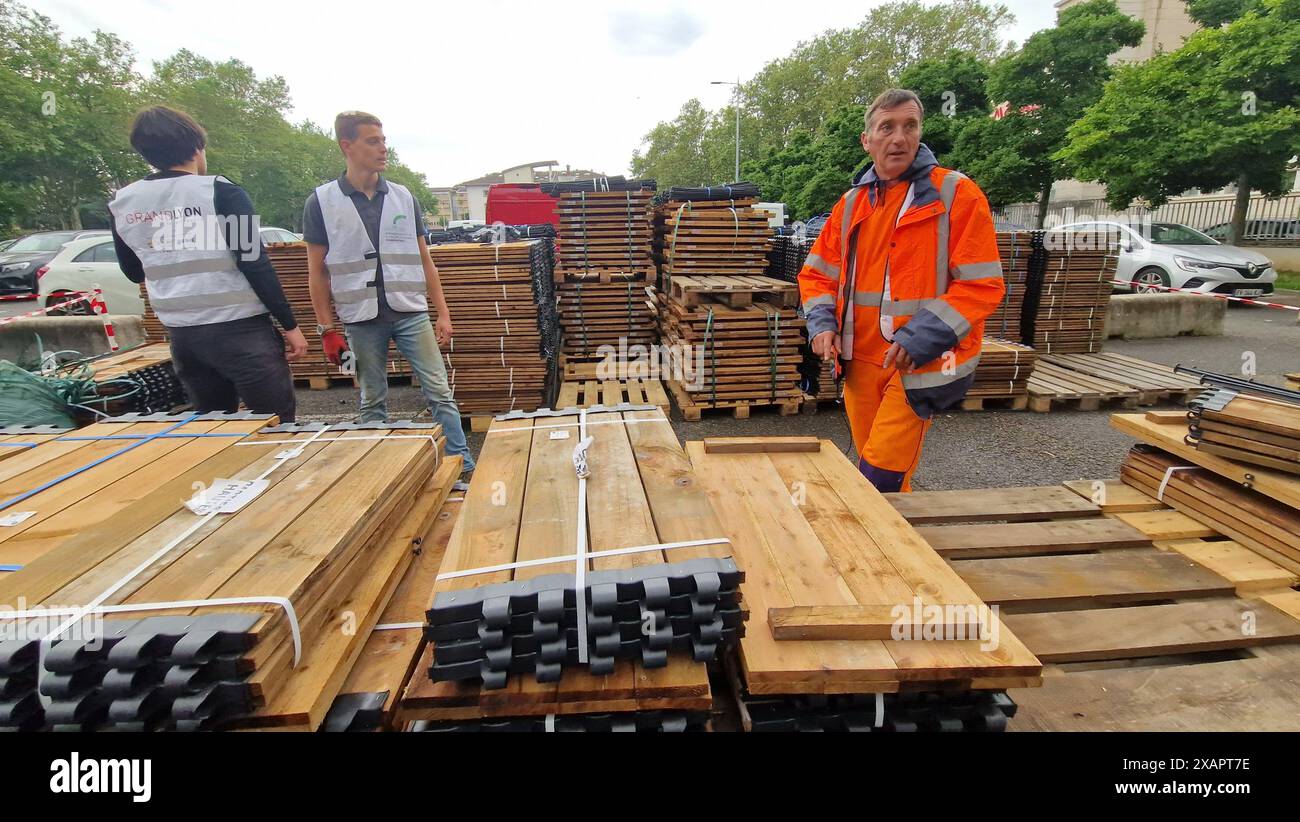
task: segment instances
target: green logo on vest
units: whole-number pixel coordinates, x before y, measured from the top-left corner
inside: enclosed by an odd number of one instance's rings
[[[407,218],[407,215],[401,214],[397,214],[399,215],[395,215],[392,222],[395,227],[399,221]]]

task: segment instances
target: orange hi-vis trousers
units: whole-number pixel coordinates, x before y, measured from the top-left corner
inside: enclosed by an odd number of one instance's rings
[[[856,359],[846,363],[844,403],[859,461],[859,470],[882,493],[911,491],[911,478],[919,463],[925,437],[932,421],[917,416],[907,401],[900,374],[896,368],[886,369],[865,359]]]

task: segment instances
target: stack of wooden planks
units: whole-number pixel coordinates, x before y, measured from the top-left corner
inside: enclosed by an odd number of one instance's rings
[[[452,342],[442,352],[447,374],[462,413],[494,413],[536,409],[547,404],[553,382],[558,331],[545,239],[492,245],[453,244],[430,247],[431,255],[439,270],[455,331]]]
[[[25,453],[32,448],[40,444],[67,434],[74,429],[66,429],[48,425],[10,425],[0,427],[0,461]]]
[[[1021,321],[1025,298],[1031,278],[1035,273],[1040,272],[1045,252],[1042,248],[1041,235],[1033,232],[1013,231],[996,233],[999,255],[1002,264],[1005,287],[1005,295],[998,309],[985,321],[985,334],[994,338],[1017,341],[1022,340]]]
[[[87,468],[55,484],[42,483],[10,507],[37,512],[23,523],[32,540],[11,540],[27,560],[19,571],[0,575],[0,596],[30,612],[12,616],[7,624],[22,635],[0,644],[4,699],[0,720],[8,728],[187,730],[221,727],[318,728],[459,471],[459,459],[442,460],[442,435],[438,426],[289,426],[259,430],[266,419],[184,419],[165,434],[188,434],[187,426],[246,427],[234,437],[155,437],[100,463],[80,463],[105,446],[122,448],[121,441],[46,442],[25,457],[50,448],[57,454],[42,467],[54,474],[71,459]],[[35,617],[39,607],[92,614],[53,638],[65,615]]]
[[[687,452],[746,573],[746,600],[752,616],[738,650],[741,697],[884,694],[902,691],[996,691],[1039,684],[1040,663],[985,605],[983,601],[861,475],[832,442],[808,438],[740,438],[687,443]]]
[[[566,379],[577,376],[610,379],[628,378],[636,368],[648,365],[652,346],[659,340],[653,311],[647,303],[646,283],[640,280],[628,279],[608,282],[575,280],[556,283],[559,321],[563,331],[563,356],[566,367],[581,364],[593,366],[593,370],[583,373],[565,371]]]
[[[655,218],[654,258],[658,266],[660,287],[666,289],[676,276],[744,275],[765,275],[768,264],[768,254],[772,242],[767,213],[754,208],[758,198],[723,200],[668,200],[657,207]]]
[[[652,226],[651,189],[603,192],[570,192],[560,194],[556,208],[559,220],[557,278],[564,280],[592,281],[629,280],[648,282],[654,274],[651,253]]]
[[[964,410],[982,410],[988,401],[1001,401],[1009,404],[1011,410],[1023,410],[1028,404],[1028,382],[1037,362],[1037,354],[1032,348],[1006,340],[985,338],[982,343],[982,350],[979,364],[975,372],[975,380],[962,405]]]
[[[699,489],[668,421],[661,410],[620,410],[598,413],[551,411],[500,416],[489,430],[459,523],[453,531],[428,613],[431,664],[423,670],[450,695],[461,681],[486,691],[501,691],[526,680],[553,686],[570,669],[593,678],[631,676],[633,663],[648,671],[664,669],[680,653],[700,664],[713,659],[719,649],[734,642],[744,626],[738,588],[741,576],[711,508]]]
[[[1027,300],[1033,310],[1033,329],[1023,329],[1023,341],[1044,354],[1090,353],[1100,351],[1105,338],[1105,324],[1117,261],[1116,255],[1104,250],[1089,250],[1066,248],[1052,248],[1047,251],[1047,257],[1041,281],[1027,290]]]
[[[1159,402],[1181,403],[1202,390],[1203,386],[1184,375],[1176,373],[1172,367],[1110,352],[1087,354],[1044,354],[1040,353],[1035,368],[1029,379],[1028,386],[1030,411],[1046,412],[1059,407],[1081,410],[1097,410],[1104,404],[1117,403],[1127,408],[1153,405]]]
[[[699,420],[704,409],[727,408],[738,418],[747,417],[751,406],[777,406],[783,415],[798,413],[803,395],[799,370],[803,359],[805,324],[798,312],[798,287],[769,277],[678,277],[672,279],[669,290],[655,295],[663,338],[673,360],[674,372],[666,386],[686,420]]]
[[[1290,474],[1300,474],[1300,406],[1283,401],[1248,395],[1225,389],[1216,389],[1200,396],[1191,403],[1189,436],[1199,450],[1238,462],[1264,466]]]

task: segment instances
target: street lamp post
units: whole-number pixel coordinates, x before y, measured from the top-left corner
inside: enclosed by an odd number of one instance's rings
[[[729,81],[710,81],[714,85],[729,85],[734,87],[734,105],[736,117],[735,138],[735,176],[733,182],[740,182],[740,79],[738,75],[737,81],[733,82]]]

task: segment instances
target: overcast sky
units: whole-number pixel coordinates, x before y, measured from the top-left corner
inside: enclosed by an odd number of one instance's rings
[[[236,58],[252,66],[259,77],[280,74],[287,81],[295,108],[291,118],[330,126],[337,111],[361,108],[382,117],[390,145],[434,186],[450,185],[520,163],[547,160],[611,174],[626,173],[632,152],[655,122],[674,117],[682,103],[694,96],[713,109],[725,104],[731,89],[708,82],[752,77],[764,64],[824,30],[855,25],[878,0],[800,2],[760,0],[629,1],[625,0],[474,0],[466,2],[391,0],[375,4],[233,0],[202,4],[172,0],[26,0],[30,6],[52,18],[67,36],[84,36],[98,28],[115,33],[135,46],[140,72],[149,74],[153,63],[184,47],[215,61]],[[1055,22],[1055,10],[1048,0],[1004,0],[1018,19],[1003,35],[1018,42]]]

